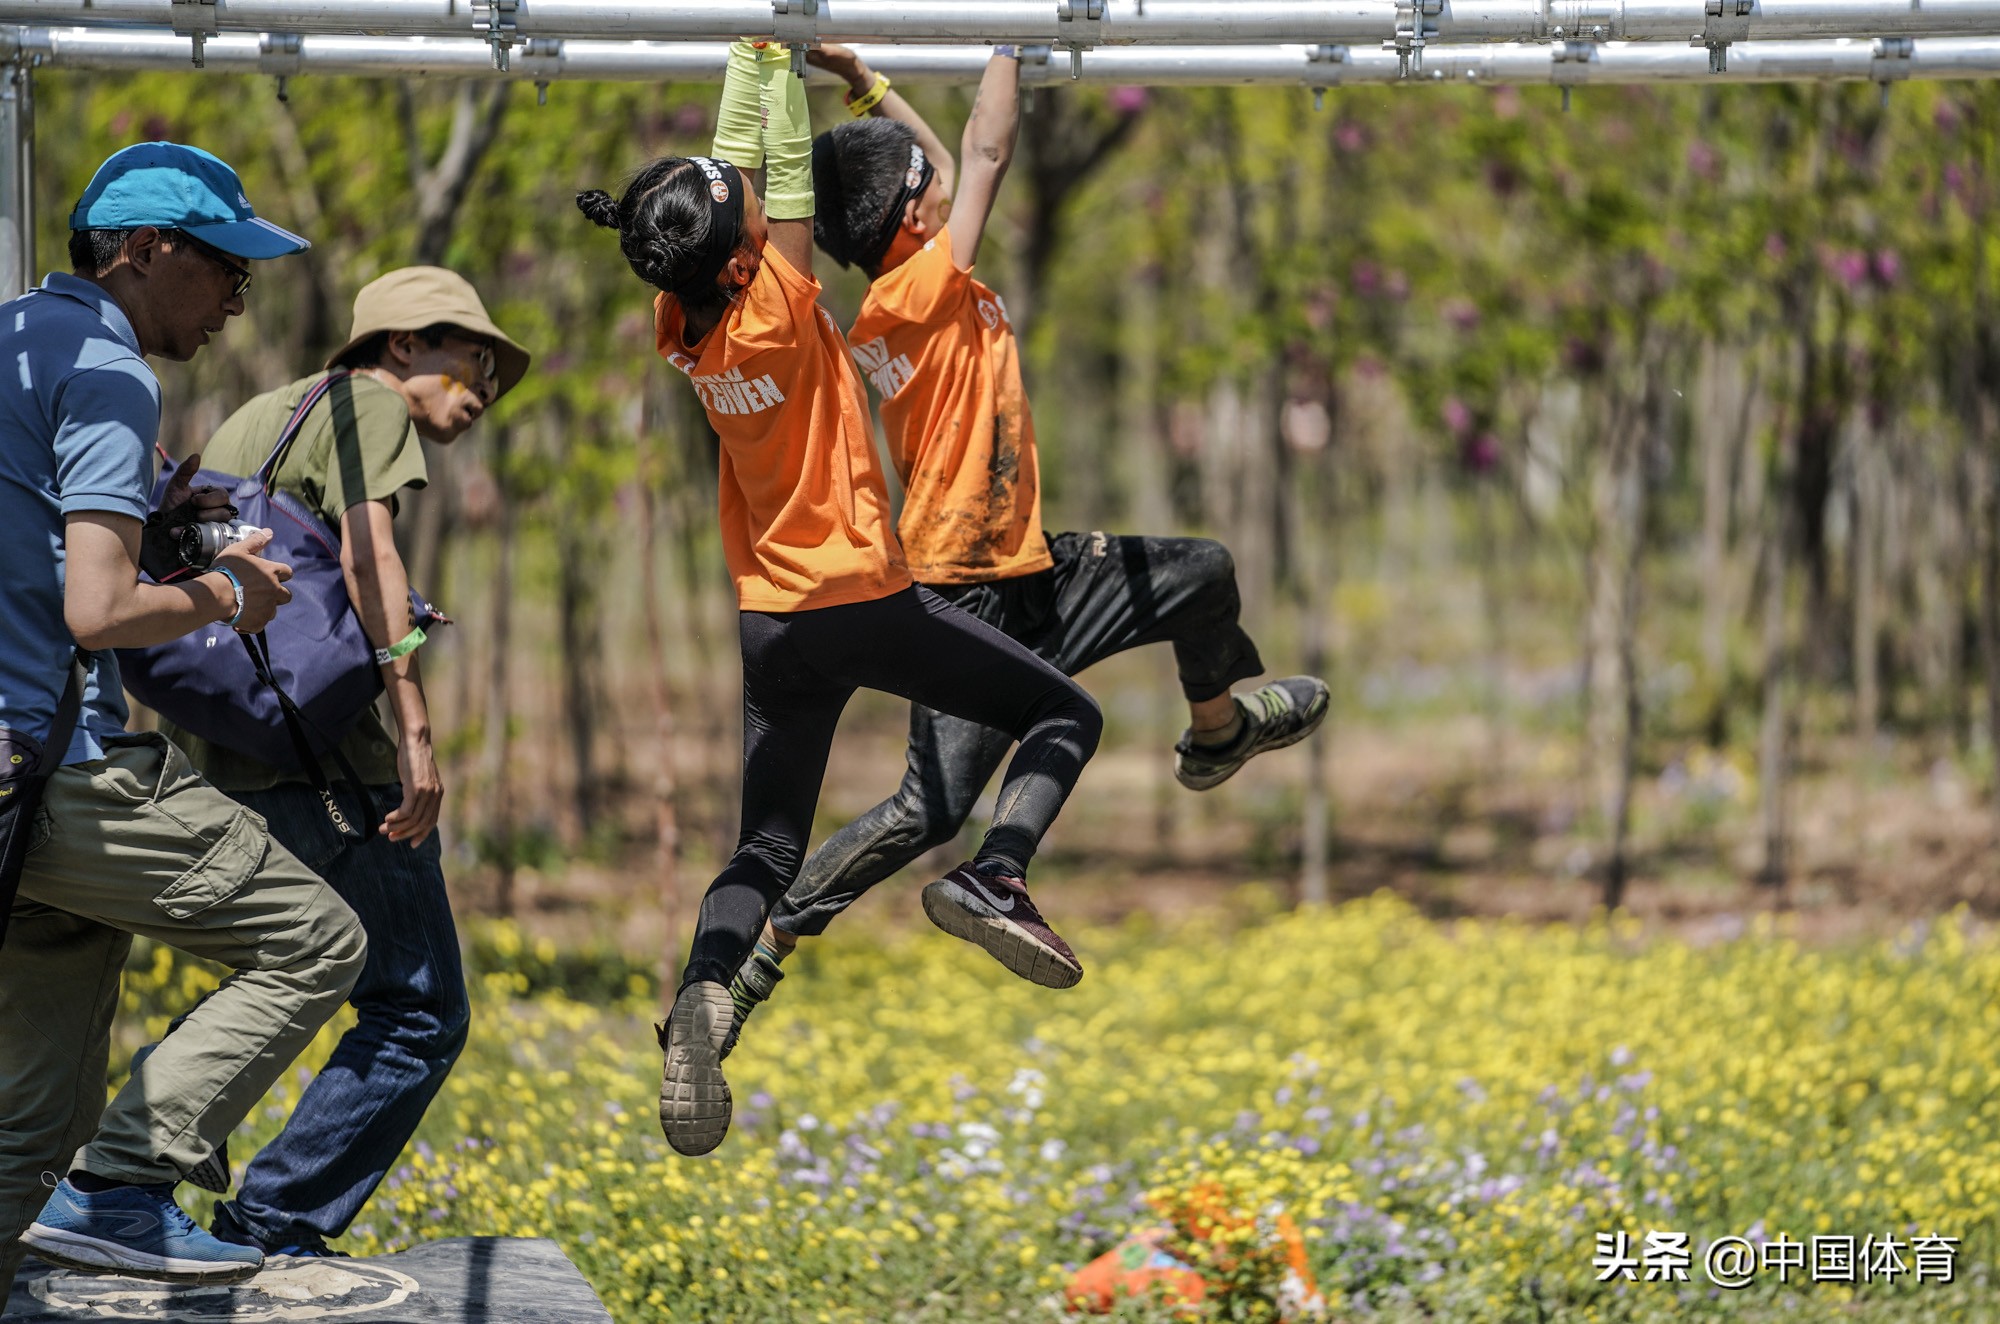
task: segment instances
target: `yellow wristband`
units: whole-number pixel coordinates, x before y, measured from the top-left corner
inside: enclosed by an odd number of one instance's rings
[[[892,85],[887,75],[878,73],[874,83],[867,92],[858,97],[850,97],[847,102],[850,113],[855,118],[865,117],[883,101]]]

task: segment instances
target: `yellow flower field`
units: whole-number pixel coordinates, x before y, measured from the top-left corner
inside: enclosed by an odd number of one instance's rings
[[[1024,985],[966,946],[931,934],[879,946],[841,930],[799,959],[728,1065],[739,1111],[731,1138],[706,1160],[673,1157],[654,1119],[659,1057],[648,1022],[658,991],[636,973],[610,971],[623,997],[571,998],[589,961],[534,948],[509,927],[480,931],[473,1040],[414,1144],[344,1245],[361,1252],[460,1234],[549,1235],[563,1245],[620,1320],[849,1321],[1055,1319],[1067,1270],[1156,1219],[1148,1199],[1212,1183],[1248,1214],[1286,1212],[1302,1229],[1335,1318],[1358,1320],[2000,1319],[1989,1285],[2000,1206],[2000,941],[1957,917],[1866,950],[1809,950],[1768,927],[1701,949],[1624,930],[1436,924],[1386,896],[1328,912],[1083,932],[1087,979],[1063,994]],[[127,1006],[155,1033],[213,979],[159,951],[144,957],[127,982]],[[307,1074],[303,1065],[244,1126],[238,1159],[274,1131]],[[1209,1307],[1216,1318],[1269,1318],[1263,1286],[1246,1280]],[[1714,1243],[1750,1260],[1749,1285],[1723,1290],[1706,1259]],[[1166,1306],[1138,1302],[1128,1318],[1175,1318]]]

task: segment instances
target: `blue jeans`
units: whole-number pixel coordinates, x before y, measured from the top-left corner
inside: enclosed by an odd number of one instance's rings
[[[303,1094],[283,1130],[247,1167],[228,1210],[238,1224],[270,1248],[334,1237],[345,1231],[409,1141],[465,1042],[470,1017],[457,937],[445,887],[437,832],[416,848],[378,836],[366,843],[336,833],[316,793],[305,786],[283,786],[233,797],[266,819],[272,836],[327,882],[358,916],[369,941],[365,966],[349,997],[359,1019]],[[402,802],[400,784],[369,787],[377,815]]]

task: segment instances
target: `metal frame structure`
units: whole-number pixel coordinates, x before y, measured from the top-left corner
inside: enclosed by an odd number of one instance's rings
[[[511,78],[546,86],[560,81],[705,81],[721,77],[725,37],[772,38],[802,48],[821,41],[856,41],[871,65],[899,78],[974,81],[987,61],[986,43],[1022,44],[1026,86],[1064,81],[1172,86],[1270,84],[1314,89],[1403,82],[1543,84],[1573,86],[1702,82],[1871,81],[2000,77],[2000,0],[950,0],[929,6],[891,0],[0,0],[0,300],[15,296],[35,280],[32,181],[33,69],[174,70],[290,77],[307,73],[372,77]]]
[[[1724,73],[1713,73],[1702,50],[1654,43],[1523,43],[1433,46],[1417,83],[1480,82],[1569,86],[1700,82],[1869,81],[2000,78],[2000,37],[1745,42]],[[263,35],[218,36],[206,42],[205,72],[287,77],[309,73],[368,77],[507,78],[544,84],[568,81],[709,81],[721,78],[725,50],[714,42],[636,42],[539,39],[516,51],[506,71],[494,68],[486,45],[474,39]],[[1326,45],[1125,47],[1094,51],[1080,68],[1083,82],[1161,86],[1278,85],[1320,89],[1406,81],[1394,50]],[[0,59],[52,68],[104,71],[189,71],[186,39],[168,30],[0,28]],[[982,46],[863,45],[857,47],[871,66],[902,80],[977,81],[989,56]],[[1047,45],[1023,51],[1022,82],[1029,87],[1071,81],[1073,73]]]

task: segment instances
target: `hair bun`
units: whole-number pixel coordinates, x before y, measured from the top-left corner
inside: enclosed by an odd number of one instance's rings
[[[619,229],[618,203],[606,192],[597,188],[575,194],[575,202],[581,212],[589,219],[602,228]]]

